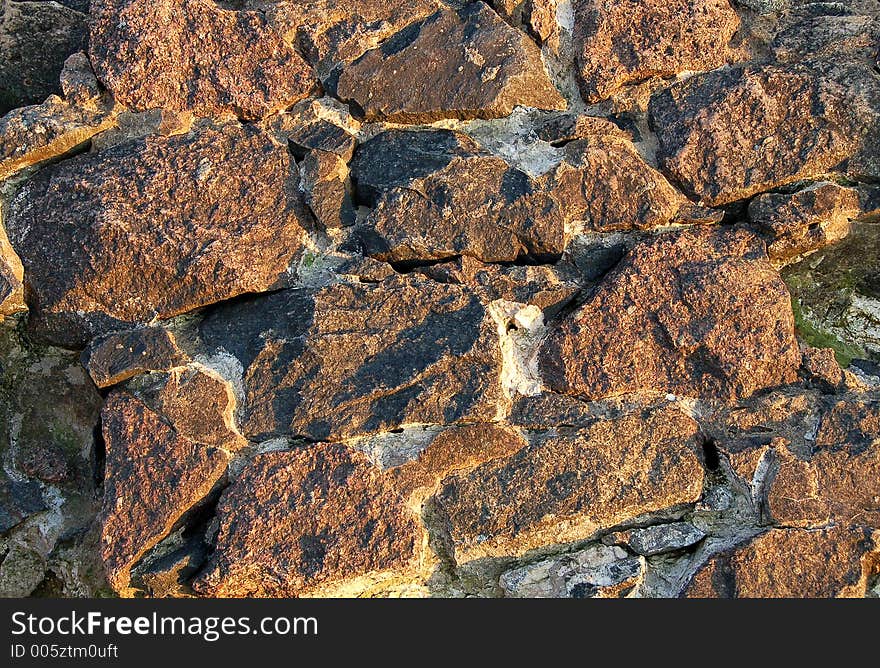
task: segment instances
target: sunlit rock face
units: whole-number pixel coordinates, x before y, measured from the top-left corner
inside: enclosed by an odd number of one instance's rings
[[[166,597],[863,597],[880,595],[880,186],[879,6],[876,2],[818,3],[759,0],[292,1],[110,0],[0,2],[0,595]]]

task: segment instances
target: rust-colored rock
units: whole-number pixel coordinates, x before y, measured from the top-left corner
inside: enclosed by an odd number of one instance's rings
[[[554,390],[590,400],[641,391],[668,392],[728,402],[748,396],[761,389],[794,381],[800,360],[789,296],[783,281],[768,263],[763,243],[747,230],[694,229],[662,236],[637,246],[591,295],[584,305],[549,335],[539,356],[547,385]]]
[[[290,150],[298,162],[300,174],[300,186],[306,202],[318,221],[327,229],[352,225],[356,219],[348,163],[352,157],[357,141],[355,134],[360,126],[342,105],[330,98],[304,100],[297,104],[288,112],[271,117],[266,123],[268,129],[287,142]]]
[[[845,61],[866,60],[876,55],[877,42],[880,37],[880,25],[876,17],[855,8],[843,8],[845,3],[835,5],[823,3],[803,3],[807,6],[798,7],[787,13],[771,43],[774,58],[779,62],[788,63],[805,62],[822,67],[827,66],[834,67]]]
[[[880,529],[880,447],[875,443],[863,449],[852,443],[841,443],[834,447],[819,448],[807,459],[802,459],[784,448],[776,450],[778,468],[767,496],[768,511],[773,520],[784,526],[822,527],[830,523],[859,524]]]
[[[717,70],[681,81],[653,96],[649,109],[651,122],[657,133],[661,163],[689,193],[710,207],[725,204],[799,180],[812,178],[832,170],[860,148],[858,122],[853,117],[846,90],[838,83],[807,67],[754,66],[750,65]]]
[[[438,260],[466,254],[485,262],[511,262],[521,257],[559,256],[565,247],[563,211],[541,185],[525,173],[507,164],[503,159],[489,155],[467,137],[446,131],[417,132],[391,131],[368,142],[358,153],[354,178],[365,172],[367,177],[387,173],[391,178],[379,185],[384,191],[366,220],[365,251],[376,258],[392,262]],[[437,161],[438,170],[429,172],[430,163],[419,163],[417,170],[408,173],[394,170],[395,166],[413,160],[408,138]]]
[[[350,226],[355,223],[355,213],[348,165],[344,159],[332,152],[320,150],[312,150],[303,159],[299,166],[301,177],[301,187],[305,195],[305,200],[318,222],[326,228]]]
[[[379,468],[369,463],[363,455],[338,444],[317,444],[297,450],[257,455],[224,493],[217,510],[220,524],[216,550],[206,571],[193,584],[198,593],[217,597],[349,595],[416,579],[419,573],[419,558],[423,549],[422,534],[414,516]]]
[[[366,119],[408,123],[424,123],[449,118],[494,118],[508,116],[517,105],[548,109],[565,109],[565,102],[550,80],[543,66],[539,49],[524,33],[508,25],[481,1],[456,10],[443,10],[419,23],[411,25],[343,69],[338,81],[337,90],[339,99],[356,104]]]
[[[465,159],[472,156],[486,154],[476,142],[466,135],[448,130],[409,131],[403,130],[390,130],[379,134],[359,147],[351,163],[352,176],[356,186],[358,199],[366,206],[375,207],[385,193],[395,189],[408,187],[414,182],[446,169],[457,159]]]
[[[869,579],[880,571],[880,538],[875,531],[861,527],[838,527],[817,531],[793,529],[773,529],[734,551],[715,557],[697,573],[685,592],[686,596],[696,598],[816,598],[865,597]]]
[[[94,340],[82,354],[83,365],[97,386],[103,388],[118,384],[140,374],[152,371],[166,371],[185,362],[187,357],[176,345],[173,335],[167,330],[160,327],[146,327],[109,334]]]
[[[393,277],[380,283],[333,284],[314,293],[299,289],[284,291],[219,308],[202,323],[202,336],[209,349],[235,356],[244,369],[245,404],[241,409],[242,429],[249,438],[258,439],[287,432],[318,440],[343,438],[393,429],[407,423],[453,424],[462,421],[492,420],[496,410],[500,358],[495,323],[476,294],[463,286],[436,283],[415,275]]]
[[[796,386],[763,395],[730,410],[713,414],[706,426],[741,478],[758,483],[753,489],[756,500],[763,508],[767,522],[790,527],[820,528],[830,525],[861,525],[880,529],[880,403],[874,393],[846,394],[843,388],[843,372],[837,367],[839,376],[820,381],[818,390],[809,390]]]
[[[706,425],[722,450],[732,455],[742,455],[743,463],[747,464],[753,458],[750,453],[762,451],[770,444],[784,444],[792,450],[806,456],[813,446],[820,415],[823,409],[821,393],[814,391],[805,391],[803,387],[794,386],[758,394],[734,407],[722,407]],[[751,479],[755,470],[742,469],[743,477]]]
[[[315,76],[308,64],[287,44],[261,13],[224,10],[209,0],[97,0],[92,4],[89,52],[98,77],[119,102],[136,111],[158,108],[192,112],[198,116],[215,116],[230,112],[244,119],[257,119],[284,108],[307,96],[315,86]]]
[[[593,124],[596,135],[566,144],[561,164],[537,179],[488,153],[467,136],[446,130],[420,131],[389,130],[364,144],[357,152],[351,167],[360,199],[375,206],[366,219],[363,241],[365,251],[374,257],[392,262],[439,260],[465,255],[487,262],[509,262],[525,258],[546,258],[561,255],[566,245],[566,225],[586,231],[642,230],[675,222],[703,222],[720,220],[720,213],[695,207],[657,171],[649,166],[626,138],[602,125]]]
[[[672,76],[681,72],[712,70],[736,58],[736,54],[727,46],[739,26],[739,18],[727,0],[574,0],[575,22],[575,40],[581,89],[584,99],[591,103],[607,98],[623,85],[656,76]]]
[[[568,222],[576,222],[584,229],[590,231],[606,231],[645,229],[666,225],[680,218],[688,222],[695,214],[699,221],[721,218],[705,210],[698,212],[684,196],[670,184],[662,174],[648,165],[628,140],[614,133],[602,133],[565,145],[563,161],[543,179],[544,187],[558,204]]]
[[[540,43],[549,43],[558,47],[558,25],[556,16],[558,5],[557,0],[489,0],[488,4],[503,18],[511,24],[526,30]]]
[[[461,474],[491,460],[509,457],[527,445],[527,441],[519,431],[509,427],[490,424],[479,424],[444,430],[434,438],[416,459],[390,469],[389,475],[394,485],[416,510],[429,495],[437,491],[438,483],[453,473]]]
[[[880,217],[880,0],[564,0],[94,0],[0,2],[0,341],[0,596],[459,596],[472,597],[877,596],[880,592],[880,279],[876,225]]]
[[[824,415],[816,436],[816,446],[820,448],[839,446],[849,444],[859,450],[863,449],[880,437],[880,402],[867,397],[862,400],[840,400],[833,405],[828,413]]]
[[[273,117],[266,122],[268,126],[288,141],[290,150],[298,160],[303,160],[312,150],[332,153],[347,163],[352,158],[357,142],[355,134],[361,126],[348,113],[345,107],[331,98],[305,100],[297,104],[288,112]]]
[[[107,453],[102,520],[102,556],[110,583],[119,594],[128,594],[130,570],[144,554],[165,537],[185,514],[204,500],[225,473],[228,456],[222,448],[196,442],[179,432],[139,399],[125,392],[114,392],[108,399],[101,414]]]
[[[443,6],[438,0],[312,0],[306,3],[295,0],[245,0],[244,7],[264,13],[272,24],[278,28],[289,42],[294,42],[322,78],[329,77],[336,66],[353,60],[413,23],[425,19]]]
[[[858,215],[860,210],[858,193],[855,189],[843,187],[829,182],[821,182],[790,194],[765,194],[753,199],[748,208],[748,219],[769,235],[768,253],[773,262],[786,262],[836,242],[846,237],[850,229],[850,220]]]
[[[551,433],[507,457],[494,459],[469,472],[447,477],[432,500],[439,525],[445,527],[447,548],[459,564],[485,556],[518,556],[533,548],[583,540],[603,528],[608,528],[639,515],[695,502],[702,492],[703,470],[698,453],[702,442],[697,424],[673,406],[597,422],[586,428]]]
[[[299,260],[308,219],[290,180],[292,166],[288,151],[257,130],[233,124],[218,127],[206,125],[183,135],[146,138],[76,157],[43,170],[28,182],[11,202],[7,225],[12,243],[24,263],[36,331],[53,342],[70,347],[82,347],[92,336],[133,323],[147,323],[156,317],[165,318],[247,292],[265,291],[288,278],[288,268]]]
[[[827,348],[820,348],[808,347],[803,350],[801,372],[807,382],[814,386],[833,391],[842,388],[845,380],[844,372],[837,361],[833,349]]]
[[[15,109],[0,119],[0,182],[22,169],[62,155],[87,142],[91,137],[113,125],[114,115],[108,108],[84,109],[67,104],[56,96],[51,96],[43,104]]]
[[[230,452],[236,451],[246,446],[247,442],[239,433],[235,423],[234,414],[237,402],[232,386],[215,372],[197,363],[193,363],[163,376],[158,383],[140,388],[139,395],[148,405],[159,413],[179,433],[189,439],[208,446],[218,447]]]
[[[22,262],[12,247],[2,224],[0,224],[0,318],[10,316],[27,310],[24,299],[24,274]]]
[[[538,306],[548,318],[555,314],[580,291],[579,276],[574,269],[561,263],[554,266],[507,266],[483,263],[466,255],[455,260],[418,268],[414,271],[430,277],[436,281],[464,285],[483,296],[484,301],[489,302],[499,299]]]

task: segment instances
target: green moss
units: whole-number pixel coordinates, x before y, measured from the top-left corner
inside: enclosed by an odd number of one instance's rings
[[[817,327],[806,319],[798,299],[792,296],[792,307],[794,314],[796,332],[803,341],[811,346],[819,348],[832,348],[839,364],[845,368],[849,366],[854,358],[861,358],[866,357],[865,351],[858,346],[840,340],[832,334]]]

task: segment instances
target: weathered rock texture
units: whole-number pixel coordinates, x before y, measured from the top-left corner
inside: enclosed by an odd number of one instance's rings
[[[578,222],[587,230],[604,232],[622,230],[645,229],[663,226],[675,222],[707,222],[721,218],[709,210],[692,206],[685,196],[673,187],[662,174],[646,163],[630,141],[610,131],[586,132],[586,138],[570,142],[565,146],[562,163],[546,176],[546,188],[560,207],[567,222]]]
[[[181,111],[188,110],[200,116],[233,113],[244,119],[259,118],[290,105],[305,97],[315,84],[313,71],[259,12],[237,12],[222,9],[208,0],[165,0],[159,3],[142,0],[99,0],[92,7],[89,52],[99,78],[120,102],[138,111],[159,108]]]
[[[105,404],[102,416],[102,427],[107,450],[106,475],[102,513],[102,555],[111,585],[122,593],[127,590],[130,570],[144,554],[164,537],[184,515],[205,499],[224,474],[230,454],[244,445],[243,439],[228,424],[218,428],[234,409],[234,399],[222,380],[213,377],[198,369],[190,369],[182,378],[173,374],[158,392],[156,411],[137,397],[125,392],[113,392]]]
[[[777,529],[764,534],[745,546],[730,553],[716,557],[696,575],[687,593],[689,597],[712,598],[811,598],[864,597],[869,579],[877,574],[879,556],[876,531],[860,528],[840,528],[811,532],[794,529]]]
[[[95,475],[94,429],[98,422],[102,399],[73,353],[40,346],[21,338],[14,330],[4,327],[0,333],[0,447],[5,469],[0,478],[0,530],[4,559],[0,567],[0,593],[5,597],[24,597],[45,588],[48,580],[54,583],[50,595],[67,597],[105,596],[112,592],[106,581],[97,538],[100,530],[95,524],[98,497]]]
[[[88,348],[83,352],[82,361],[96,385],[102,388],[112,386],[149,371],[168,371],[185,361],[186,356],[177,346],[171,333],[160,327],[146,327],[114,333],[94,339]]]
[[[295,44],[322,77],[328,77],[338,64],[350,62],[408,26],[433,14],[444,5],[435,0],[320,0],[306,3],[284,0],[246,0],[244,6],[265,13],[270,22],[284,34],[286,40]]]
[[[214,596],[284,596],[313,594],[322,586],[333,585],[344,595],[349,579],[377,580],[406,577],[406,571],[419,569],[415,553],[421,539],[414,517],[408,513],[395,490],[365,458],[339,445],[326,445],[297,451],[259,455],[222,497],[218,511],[221,521],[217,552],[207,572],[196,582],[196,589]],[[264,513],[266,505],[287,508],[283,515]]]
[[[368,198],[374,190],[382,192],[366,222],[369,229],[364,249],[374,257],[391,262],[435,260],[467,255],[485,262],[512,262],[523,256],[539,257],[560,255],[564,248],[564,212],[551,194],[525,173],[508,165],[504,160],[488,154],[467,137],[446,131],[419,133],[393,131],[382,135],[365,144],[356,158],[355,179]],[[414,148],[428,157],[424,162],[411,152]],[[426,172],[434,163],[437,171]]]
[[[80,108],[64,103],[58,96],[50,96],[43,104],[17,109],[0,118],[0,181],[24,168],[64,154],[86,143],[91,137],[113,125],[113,114],[105,108],[89,109]]]
[[[593,400],[647,389],[732,402],[762,389],[794,380],[800,362],[788,292],[768,261],[762,244],[751,232],[702,230],[663,236],[635,248],[579,309],[550,334],[541,350],[541,362],[548,385],[555,390]]]
[[[566,144],[559,165],[537,179],[487,151],[465,135],[446,130],[413,131],[393,130],[382,133],[359,147],[351,166],[358,198],[373,207],[363,223],[363,250],[373,257],[393,263],[422,262],[468,256],[484,262],[511,262],[524,259],[544,260],[562,255],[572,230],[611,231],[655,228],[675,222],[704,222],[721,219],[716,213],[693,205],[640,156],[633,144],[619,133],[602,126],[583,130],[586,137]]]
[[[395,429],[406,423],[454,423],[460,420],[491,419],[495,412],[494,400],[499,391],[500,355],[492,318],[478,296],[463,286],[438,284],[415,276],[391,278],[379,284],[336,284],[314,292],[300,289],[279,292],[263,299],[254,299],[216,310],[204,322],[201,333],[210,350],[233,355],[244,368],[244,404],[241,417],[244,434],[256,439],[287,433],[317,439],[345,437]]]
[[[586,102],[595,102],[607,97],[627,83],[641,81],[652,76],[672,76],[681,72],[712,70],[737,57],[728,45],[739,24],[739,19],[727,0],[651,0],[647,1],[621,0],[573,0],[575,12],[574,38],[576,44],[581,91]]]
[[[773,261],[787,261],[841,240],[847,236],[850,230],[850,220],[860,213],[858,191],[832,183],[820,182],[791,194],[765,194],[753,199],[749,206],[748,217],[769,235],[768,254]]]
[[[49,339],[62,345],[81,347],[90,337],[126,323],[146,323],[156,317],[164,318],[243,293],[267,290],[280,282],[299,258],[308,221],[290,180],[292,170],[290,156],[267,135],[232,123],[221,127],[207,125],[187,134],[168,138],[152,137],[77,157],[44,170],[26,184],[11,203],[7,224],[12,244],[23,260],[36,328]]]
[[[880,2],[825,3],[760,0],[415,0],[66,0],[62,2],[0,2],[0,596],[290,597],[367,596],[630,598],[880,596],[880,79]]]
[[[0,116],[17,107],[40,103],[49,95],[62,93],[59,78],[64,63],[68,56],[84,48],[87,38],[87,17],[75,9],[52,2],[14,2],[10,0],[1,0],[0,5]]]
[[[474,2],[457,11],[447,10],[433,15],[423,22],[410,26],[343,69],[337,87],[338,97],[355,105],[366,119],[399,122],[430,122],[445,118],[495,118],[509,115],[517,105],[548,109],[564,109],[565,102],[550,80],[542,64],[539,49],[526,35],[510,27],[482,2]],[[405,88],[399,85],[400,79],[409,82]]]
[[[520,598],[614,598],[621,597],[633,590],[644,567],[638,558],[630,555],[620,547],[595,546],[570,555],[564,555],[505,572],[499,580],[506,596]]]
[[[483,464],[467,474],[447,477],[433,500],[445,541],[459,563],[488,556],[518,556],[543,545],[571,542],[640,515],[695,501],[702,489],[702,467],[699,459],[700,441],[696,422],[674,408],[643,416],[639,415],[601,422],[583,430],[549,437],[512,455]],[[493,508],[492,516],[486,517],[484,508]]]
[[[718,70],[692,77],[656,94],[651,101],[650,116],[660,144],[659,158],[665,167],[689,193],[711,206],[729,203],[799,180],[812,178],[833,170],[859,150],[861,142],[860,124],[847,100],[847,90],[837,82],[803,66],[750,65]]]

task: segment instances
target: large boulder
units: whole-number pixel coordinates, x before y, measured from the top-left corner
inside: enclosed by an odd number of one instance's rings
[[[659,140],[659,161],[689,193],[711,207],[726,204],[799,180],[814,178],[834,169],[861,149],[859,122],[854,113],[858,111],[849,104],[847,90],[837,82],[806,66],[748,65],[716,70],[681,81],[653,96],[649,107],[650,119]]]
[[[169,137],[152,136],[93,153],[83,154],[41,171],[23,186],[10,203],[7,224],[12,244],[23,260],[36,331],[62,345],[81,348],[93,336],[129,323],[146,323],[157,317],[165,318],[244,293],[265,291],[282,282],[300,257],[309,220],[290,180],[294,168],[286,148],[254,128],[231,124],[222,126],[204,125],[186,134]]]
[[[876,574],[880,548],[877,532],[863,527],[840,526],[816,531],[793,529],[774,529],[736,549],[712,558],[694,577],[686,592],[686,596],[700,598],[816,598],[865,597],[869,580]]]
[[[739,26],[739,17],[727,0],[574,0],[574,34],[579,80],[584,100],[593,103],[608,97],[625,84],[644,80],[653,76],[673,76],[681,72],[712,70],[736,58],[736,54],[728,45]]]
[[[266,596],[351,595],[380,584],[387,587],[396,581],[415,579],[419,572],[419,553],[423,548],[420,526],[386,476],[362,455],[341,445],[319,444],[297,450],[263,454],[253,459],[234,483],[224,493],[218,508],[220,524],[216,552],[206,570],[195,582],[196,590],[203,595],[227,597]]]
[[[577,225],[578,229],[588,232],[604,232],[662,227],[673,222],[710,222],[719,220],[720,216],[709,210],[696,207],[659,172],[645,161],[630,141],[611,132],[600,131],[569,143],[564,148],[562,161],[542,179],[543,186],[557,203],[567,223]]]
[[[539,358],[549,388],[590,400],[642,391],[670,393],[732,402],[764,388],[794,381],[800,361],[790,300],[784,283],[768,261],[764,245],[754,234],[741,229],[728,230],[696,229],[660,236],[637,246],[591,294],[585,303],[547,336]]]
[[[380,283],[337,283],[314,292],[304,289],[283,291],[221,307],[206,317],[200,334],[212,355],[232,355],[231,365],[243,369],[244,404],[241,410],[242,430],[249,438],[258,439],[288,433],[317,440],[345,438],[398,428],[405,423],[454,423],[459,421],[487,419],[495,415],[499,388],[500,356],[494,319],[476,293],[463,286],[437,283],[414,274],[404,277],[392,277]]]
[[[137,111],[159,108],[180,111],[190,111],[199,116],[234,114],[243,119],[260,118],[290,105],[307,96],[316,83],[313,71],[259,12],[239,12],[222,9],[209,0],[97,0],[92,4],[89,52],[98,77],[118,101]]]
[[[102,413],[102,428],[107,452],[102,513],[101,553],[110,583],[119,594],[131,594],[130,572],[141,558],[171,532],[186,515],[202,503],[224,476],[230,455],[247,444],[236,431],[230,417],[235,405],[234,397],[226,382],[205,369],[195,367],[167,376],[143,398],[122,390],[114,391],[105,403]]]
[[[403,262],[439,260],[465,255],[487,262],[511,262],[523,257],[560,256],[565,247],[563,211],[540,183],[500,158],[489,154],[466,136],[448,131],[409,132],[394,130],[382,134],[361,146],[354,161],[354,176],[359,190],[368,196],[377,191],[382,192],[366,220],[365,249],[372,256],[386,261]]]
[[[517,105],[547,109],[564,109],[565,101],[553,85],[543,65],[540,50],[524,33],[511,27],[481,1],[457,9],[440,11],[422,22],[411,25],[343,69],[337,83],[338,98],[356,105],[366,120],[411,123],[424,123],[449,118],[494,118],[508,116]]]
[[[467,472],[447,476],[431,501],[438,526],[444,527],[444,546],[459,564],[486,557],[520,556],[536,548],[586,539],[598,531],[638,516],[695,502],[702,493],[703,469],[700,458],[702,440],[696,422],[678,409],[672,406],[596,422],[588,427],[548,434],[507,457],[496,458]]]

